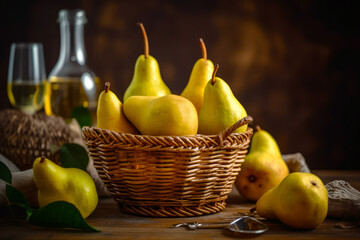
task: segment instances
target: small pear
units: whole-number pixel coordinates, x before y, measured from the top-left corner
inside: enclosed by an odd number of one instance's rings
[[[274,200],[273,196],[273,192],[275,188],[275,187],[266,192],[260,197],[256,203],[256,209],[257,213],[261,213],[261,216],[268,219],[277,219],[277,217],[272,206],[273,206],[273,200]]]
[[[256,134],[254,134],[251,140],[250,152],[254,152],[258,151],[263,152],[267,152],[275,156],[282,157],[280,149],[276,141],[272,135],[268,132],[264,130],[259,126],[257,126],[256,129]]]
[[[199,114],[202,104],[203,104],[204,90],[207,83],[211,78],[212,74],[214,70],[214,66],[211,60],[207,59],[207,53],[205,44],[202,38],[200,38],[200,44],[202,52],[202,58],[198,59],[194,65],[188,82],[185,88],[180,95],[188,99],[193,103],[196,108]]]
[[[80,169],[74,168],[64,168],[43,157],[38,157],[33,164],[33,173],[34,181],[38,189],[38,196],[39,206],[42,207],[56,201],[66,201],[73,204],[80,212],[84,219],[87,217],[93,212],[97,205],[98,201],[98,197],[94,181],[88,173]]]
[[[267,132],[259,127],[257,127],[257,130],[254,134],[251,140],[250,152],[246,156],[244,162],[241,166],[241,170],[235,180],[235,186],[242,196],[251,201],[256,201],[266,192],[277,185],[289,174],[289,170],[285,162],[282,158],[278,145],[273,137]]]
[[[328,209],[328,192],[322,181],[315,175],[311,173],[295,172],[288,175],[279,185],[263,195],[256,203],[256,210],[259,215],[266,218],[278,219],[286,225],[294,228],[307,229],[313,229],[320,225],[324,220],[326,218]]]
[[[125,103],[128,98],[135,95],[142,96],[162,96],[167,95],[172,93],[162,79],[160,72],[159,66],[157,60],[149,54],[148,38],[144,27],[142,23],[138,23],[138,26],[141,28],[144,40],[144,54],[140,55],[137,60],[135,65],[133,78],[130,84],[126,90],[124,94],[123,102]]]
[[[196,135],[198,127],[198,118],[196,109],[192,103],[187,99],[177,95],[171,94],[160,97],[150,96],[131,96],[124,104],[124,112],[127,117],[143,135],[164,136],[183,136]]]
[[[216,65],[210,82],[209,80],[206,86],[204,92],[204,97],[203,104],[200,111],[199,116],[199,128],[198,133],[207,135],[218,134],[228,128],[234,124],[239,120],[247,116],[246,110],[244,108],[234,95],[227,83],[223,80],[221,78],[215,77],[217,69],[219,68],[219,65]],[[247,124],[234,131],[240,133],[247,131]]]
[[[110,89],[110,83],[106,81],[105,86],[105,90],[101,92],[98,102],[97,111],[97,127],[103,129],[112,130],[118,132],[137,134],[139,133],[135,127],[127,120],[123,112],[123,105],[116,95]]]

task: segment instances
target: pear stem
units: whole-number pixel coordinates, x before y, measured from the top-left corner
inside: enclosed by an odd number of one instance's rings
[[[215,79],[216,73],[219,67],[219,64],[216,64],[214,68],[214,69],[211,80],[211,84],[214,85],[216,81]]]
[[[40,163],[43,163],[44,162],[46,158],[43,156],[42,156],[40,160]]]
[[[105,85],[105,93],[107,93],[110,89],[110,82],[106,82]]]
[[[204,42],[202,38],[200,38],[199,41],[202,53],[202,58],[207,59],[207,50]]]
[[[256,129],[257,131],[261,131],[262,130],[260,126],[258,125],[257,124]]]
[[[143,37],[144,43],[144,53],[146,59],[149,55],[149,45],[146,31],[144,25],[140,22],[137,23],[137,24],[141,29]]]

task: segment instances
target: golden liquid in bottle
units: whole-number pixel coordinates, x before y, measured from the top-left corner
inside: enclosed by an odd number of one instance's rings
[[[60,116],[66,119],[70,119],[73,110],[78,107],[82,107],[86,108],[90,111],[93,125],[96,121],[96,114],[97,102],[99,94],[100,94],[99,89],[101,89],[101,80],[97,77],[93,78],[91,77],[90,83],[85,87],[81,78],[82,77],[60,77],[54,76],[49,78],[49,82],[47,88],[47,92],[45,100],[45,113],[48,115],[55,115]],[[85,83],[86,86],[86,80]]]
[[[45,92],[46,80],[40,83],[36,83],[28,81],[17,81],[8,83],[7,87],[7,91],[9,99],[12,105],[17,108],[25,112],[30,114],[34,113],[42,108],[44,103],[44,98]]]

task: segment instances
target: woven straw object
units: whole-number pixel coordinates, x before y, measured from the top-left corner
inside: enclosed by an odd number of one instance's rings
[[[0,152],[8,159],[17,165],[20,170],[24,170],[32,168],[33,162],[37,157],[44,156],[56,162],[59,162],[59,154],[53,154],[50,149],[51,145],[59,145],[75,141],[76,136],[62,118],[58,117],[48,116],[41,112],[31,115],[12,109],[7,109],[0,112]]]
[[[239,171],[249,145],[253,131],[250,127],[245,133],[233,133],[234,130],[241,126],[253,122],[250,116],[240,120],[227,130],[217,135],[176,136],[157,136],[135,135],[127,133],[121,133],[97,128],[83,127],[83,136],[98,173],[111,195],[117,202],[121,210],[127,213],[156,217],[184,217],[205,215],[218,212],[224,209],[227,196],[231,191],[233,183]]]

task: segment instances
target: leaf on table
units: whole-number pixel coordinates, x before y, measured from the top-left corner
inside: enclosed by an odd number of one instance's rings
[[[91,115],[88,109],[84,107],[77,107],[73,109],[71,116],[71,118],[75,118],[78,122],[81,128],[84,126],[91,126]]]
[[[12,174],[8,167],[4,163],[0,161],[0,179],[4,180],[6,183],[5,189],[6,197],[9,203],[9,207],[11,211],[11,212],[15,217],[20,219],[25,220],[28,218],[32,211],[32,210],[28,201],[22,192],[10,185],[12,182]]]
[[[10,203],[8,207],[9,207],[10,212],[12,215],[12,216],[18,220],[27,221],[27,220],[31,213],[29,213],[26,209],[19,205]]]
[[[6,186],[6,195],[9,202],[12,213],[18,218],[25,220],[31,215],[32,211],[32,209],[28,201],[24,195],[19,190],[12,186],[8,184]]]
[[[31,224],[45,227],[66,228],[80,229],[93,232],[99,232],[99,230],[93,227],[86,222],[81,215],[78,209],[72,204],[68,202],[62,201],[58,201],[49,204],[43,207],[33,211],[28,221]]]
[[[85,172],[89,161],[89,158],[87,152],[85,148],[78,144],[72,143],[66,143],[61,146],[60,151],[60,156],[61,166],[67,168],[78,168],[84,170]]]
[[[6,165],[6,164],[1,161],[0,162],[0,179],[4,181],[9,184],[13,183],[12,182],[12,176],[11,172],[7,166]]]

